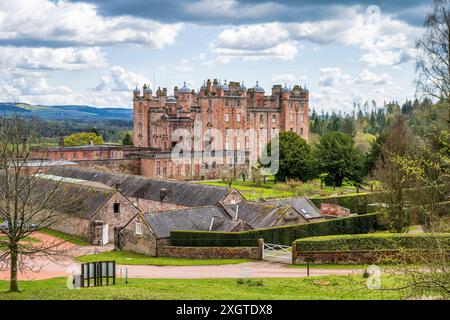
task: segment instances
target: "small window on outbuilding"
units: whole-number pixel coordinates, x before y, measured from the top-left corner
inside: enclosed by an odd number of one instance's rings
[[[120,213],[120,203],[114,203],[113,209],[114,213]]]
[[[135,225],[135,231],[136,235],[142,235],[142,224],[139,222],[138,221]]]

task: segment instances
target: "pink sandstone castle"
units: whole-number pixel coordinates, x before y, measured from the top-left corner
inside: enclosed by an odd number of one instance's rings
[[[237,158],[246,159],[251,148],[255,155],[260,154],[267,143],[278,132],[293,131],[308,141],[309,90],[298,85],[291,88],[273,85],[271,95],[266,95],[265,90],[257,84],[251,88],[246,88],[243,83],[212,81],[208,79],[197,92],[184,84],[181,88],[175,87],[173,96],[169,96],[166,88],[158,89],[155,95],[148,86],[144,85],[142,95],[140,90],[136,88],[133,93],[134,111],[134,147],[160,152],[151,157],[143,157],[141,167],[142,175],[167,177],[182,176],[217,178],[220,172],[231,168],[241,176],[248,168],[248,160],[237,161],[230,163],[225,160],[217,162],[217,158],[225,157],[228,152],[237,153]],[[189,142],[186,148],[180,147],[180,152],[190,152],[190,156],[184,161],[173,162],[174,147],[181,142],[186,143],[188,138]],[[251,131],[252,135],[247,134]]]

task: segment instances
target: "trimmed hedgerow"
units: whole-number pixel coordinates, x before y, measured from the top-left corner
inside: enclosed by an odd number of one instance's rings
[[[220,247],[235,246],[257,246],[257,240],[262,238],[267,243],[272,243],[290,245],[295,239],[317,236],[345,234],[360,234],[382,230],[383,228],[379,221],[379,213],[360,215],[323,221],[313,222],[297,225],[293,225],[263,229],[253,230],[242,232],[212,232],[190,231],[171,231],[171,244],[174,246],[216,246]]]
[[[389,250],[416,249],[426,249],[439,243],[442,249],[450,249],[450,233],[426,234],[399,234],[380,233],[376,234],[342,235],[314,237],[301,239],[295,241],[297,253],[316,252],[330,252],[353,251],[366,251]]]

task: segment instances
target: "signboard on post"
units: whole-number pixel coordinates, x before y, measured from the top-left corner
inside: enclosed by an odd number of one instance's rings
[[[99,286],[108,285],[115,285],[116,275],[116,261],[100,261],[98,262],[90,262],[81,264],[81,287]]]

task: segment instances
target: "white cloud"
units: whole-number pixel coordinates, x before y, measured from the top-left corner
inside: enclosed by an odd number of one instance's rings
[[[350,82],[351,77],[347,74],[346,74],[339,68],[322,68],[324,69],[320,69],[319,84],[320,87],[333,87],[340,84],[349,84]]]
[[[127,71],[122,67],[118,66],[114,66],[109,69],[109,73],[104,75],[100,76],[100,80],[98,84],[93,88],[93,91],[104,91],[106,90],[120,92],[125,92],[130,93],[136,86],[140,87],[145,83],[152,85],[147,81],[147,77],[141,74],[136,73]]]
[[[380,85],[386,85],[391,83],[391,77],[388,73],[384,73],[380,75],[378,75],[366,69],[363,69],[358,75],[355,80],[355,83],[359,84]]]
[[[19,1],[0,1],[0,39],[4,43],[14,44],[21,40],[30,47],[34,43],[43,46],[96,46],[125,43],[136,44],[156,48],[160,48],[174,43],[177,34],[182,28],[182,24],[164,24],[157,22],[129,16],[105,17],[98,14],[96,6],[91,4],[80,2],[41,0],[23,0]]]
[[[278,23],[280,22],[247,25],[225,29],[212,44],[211,51],[219,56],[217,57],[226,61],[238,57],[260,57],[261,53],[282,46],[291,48],[288,54],[272,55],[271,58],[293,59],[296,55],[299,42],[306,40],[318,44],[336,44],[346,46],[354,46],[366,51],[360,61],[371,66],[400,64],[414,58],[415,37],[422,33],[423,29],[412,26],[389,15],[380,15],[375,19],[364,11],[361,6],[351,6],[335,18],[316,22],[290,23]]]
[[[0,47],[0,66],[6,68],[58,70],[78,70],[104,67],[106,64],[105,56],[98,47],[80,48],[35,48],[13,47]]]
[[[283,82],[290,83],[291,83],[297,80],[295,76],[294,75],[289,73],[284,73],[286,74],[273,74],[272,77],[272,82],[277,83]]]

